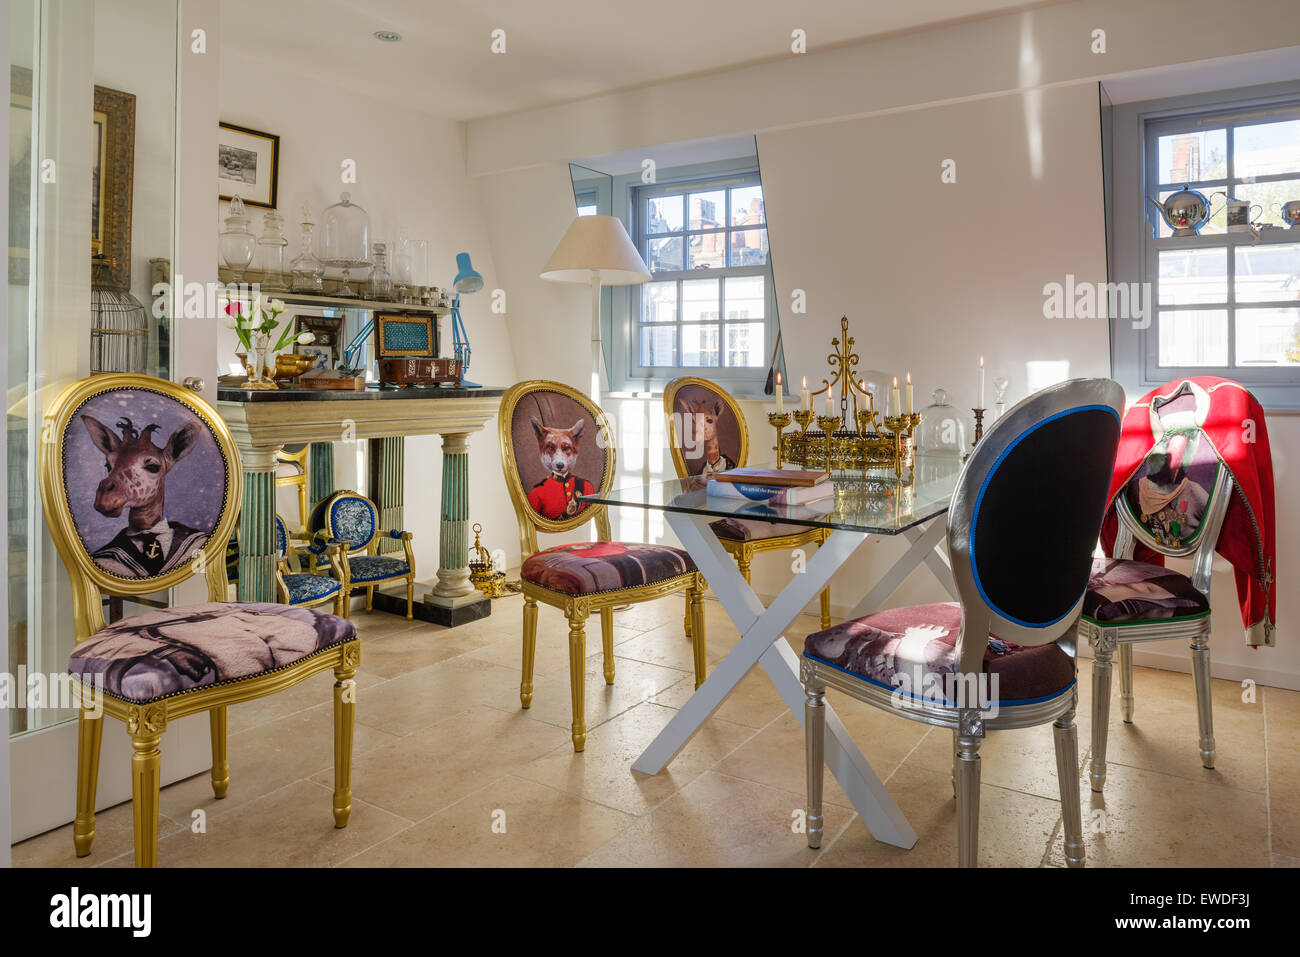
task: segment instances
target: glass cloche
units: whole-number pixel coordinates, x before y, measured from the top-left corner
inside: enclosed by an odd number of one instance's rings
[[[328,206],[322,213],[317,236],[318,245],[317,256],[325,266],[342,269],[341,284],[335,296],[354,299],[359,294],[350,285],[350,270],[368,267],[370,263],[369,216],[363,208],[351,202],[350,193],[342,192],[338,203]]]
[[[947,392],[940,388],[932,392],[932,404],[923,409],[918,444],[918,451],[928,454],[951,454],[959,457],[966,454],[968,429],[967,417],[951,404]]]

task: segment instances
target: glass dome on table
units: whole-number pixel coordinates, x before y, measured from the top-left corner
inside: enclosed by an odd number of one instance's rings
[[[358,293],[351,285],[350,270],[370,267],[369,215],[363,208],[351,202],[350,192],[342,192],[339,202],[326,207],[321,216],[317,238],[318,244],[317,256],[323,265],[342,270],[341,285],[334,295],[341,298],[358,298]]]

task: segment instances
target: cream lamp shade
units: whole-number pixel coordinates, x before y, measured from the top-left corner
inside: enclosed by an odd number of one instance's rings
[[[593,271],[598,272],[601,285],[621,285],[642,283],[651,279],[649,271],[620,220],[616,217],[606,215],[576,216],[539,276],[543,279],[560,282],[591,284]]]

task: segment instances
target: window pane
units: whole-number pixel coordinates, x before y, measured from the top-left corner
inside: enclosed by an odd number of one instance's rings
[[[688,194],[689,229],[701,229],[725,226],[726,204],[726,193],[722,190]]]
[[[647,253],[646,260],[651,272],[680,271],[683,267],[683,246],[684,240],[679,236],[659,239],[652,239],[647,242]]]
[[[1300,308],[1279,309],[1239,309],[1236,313],[1236,366],[1285,365],[1294,366],[1300,363]]]
[[[666,326],[642,326],[640,330],[640,366],[645,367],[670,367],[676,365],[676,339],[677,327],[672,325]]]
[[[1211,130],[1202,130],[1161,136],[1158,140],[1158,163],[1157,170],[1158,182],[1166,184],[1179,184],[1226,177],[1227,136],[1225,128]]]
[[[719,367],[718,339],[718,325],[714,324],[682,325],[682,367]]]
[[[726,363],[729,367],[763,367],[768,359],[764,340],[765,326],[762,322],[730,324],[725,326],[727,356]]]
[[[767,229],[745,229],[733,231],[730,235],[730,266],[740,266],[761,265],[767,262]]]
[[[1196,189],[1206,196],[1213,215],[1200,230],[1200,234],[1206,235],[1226,232],[1226,205],[1224,197],[1225,188],[1191,184],[1192,188]],[[1163,238],[1172,236],[1173,231],[1148,202],[1147,208],[1158,222],[1158,236]],[[1159,192],[1158,198],[1162,204],[1179,189],[1172,189]]]
[[[706,280],[686,280],[682,282],[682,320],[688,322],[717,321],[719,317],[719,282],[716,278]]]
[[[765,216],[761,186],[734,187],[730,192],[731,212],[731,225],[736,226],[758,225],[765,223]]]
[[[1239,126],[1234,129],[1234,176],[1240,178],[1300,172],[1300,120]]]
[[[731,277],[725,279],[724,293],[726,316],[727,320],[746,319],[761,319],[765,317],[765,280],[763,276]]]
[[[1250,208],[1249,213],[1251,223],[1257,220],[1278,225],[1285,225],[1282,221],[1280,210],[1281,205],[1293,199],[1300,199],[1300,179],[1264,183],[1240,184],[1234,188],[1235,197],[1259,205],[1261,209]]]
[[[1159,272],[1158,301],[1160,305],[1178,305],[1208,303],[1227,303],[1227,248],[1222,248],[1163,250],[1159,252]]]
[[[1251,302],[1288,300],[1300,300],[1300,244],[1246,246],[1238,246],[1235,251],[1235,297],[1238,302]]]
[[[726,232],[720,231],[711,233],[692,235],[688,236],[689,259],[687,269],[713,268],[722,268],[726,266],[725,257]]]
[[[683,224],[683,198],[680,194],[648,199],[646,205],[646,234],[681,231]]]
[[[1226,366],[1228,362],[1228,323],[1226,310],[1208,310],[1204,311],[1162,311],[1159,315],[1159,365],[1180,367],[1191,366]]]
[[[643,297],[642,321],[652,323],[673,322],[677,321],[677,290],[675,282],[649,282],[643,288]]]
[[[580,205],[577,209],[578,216],[590,216],[598,214],[598,207],[594,204],[589,205]]]

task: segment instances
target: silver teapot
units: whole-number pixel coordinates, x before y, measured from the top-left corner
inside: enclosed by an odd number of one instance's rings
[[[1292,229],[1300,229],[1300,200],[1293,200],[1279,206],[1274,205],[1279,211],[1281,219]]]
[[[1173,236],[1197,236],[1200,228],[1219,210],[1211,210],[1211,201],[1202,193],[1185,185],[1181,190],[1170,195],[1163,204],[1149,196],[1147,198],[1159,211],[1166,224],[1173,230]]]

